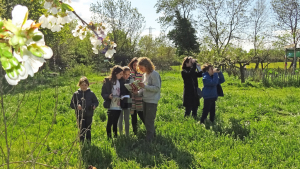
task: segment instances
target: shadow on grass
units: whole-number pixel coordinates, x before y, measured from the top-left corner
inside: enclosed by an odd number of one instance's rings
[[[82,148],[81,154],[82,158],[85,168],[88,168],[89,165],[91,165],[99,169],[104,168],[112,168],[111,166],[112,158],[112,154],[110,150],[110,145],[102,146],[100,147],[93,145],[84,144]]]
[[[154,166],[158,167],[166,164],[166,161],[174,160],[179,168],[196,168],[193,166],[194,156],[187,151],[182,149],[178,149],[173,142],[171,138],[166,138],[161,135],[157,135],[152,142],[148,142],[140,138],[137,140],[133,138],[120,137],[114,142],[116,150],[118,157],[124,160],[133,160],[138,163],[143,167],[154,167]]]
[[[214,124],[207,122],[205,124],[205,128],[208,129],[212,128],[213,132],[214,131],[220,135],[231,135],[234,139],[238,139],[243,140],[246,138],[244,137],[248,137],[250,133],[250,128],[248,123],[242,123],[241,120],[233,118],[231,118],[230,117],[228,125],[223,122],[218,122],[215,124]]]

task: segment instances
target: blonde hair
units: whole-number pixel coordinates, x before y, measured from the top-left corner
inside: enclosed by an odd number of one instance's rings
[[[140,71],[139,66],[144,66],[146,69],[146,73],[149,74],[154,70],[155,70],[155,67],[151,60],[147,57],[142,57],[138,59],[137,67],[137,71],[141,72]]]
[[[84,77],[81,77],[77,85],[78,86],[79,86],[83,83],[86,83],[89,87],[89,82],[87,78],[88,77],[82,76]]]
[[[123,68],[123,72],[130,71],[132,70],[127,66],[124,66]]]

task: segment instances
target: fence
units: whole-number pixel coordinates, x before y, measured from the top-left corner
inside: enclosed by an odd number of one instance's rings
[[[265,70],[259,69],[245,69],[244,71],[245,79],[252,81],[261,82],[262,82],[264,86],[277,86],[281,87],[294,86],[300,86],[300,74],[298,70],[294,75],[291,70],[277,69],[263,69]],[[232,75],[234,76],[238,76],[240,79],[241,75],[240,70],[236,69],[227,69],[223,71],[226,71],[230,77]]]

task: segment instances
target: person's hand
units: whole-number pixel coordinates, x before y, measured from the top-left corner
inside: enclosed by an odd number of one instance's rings
[[[219,73],[221,71],[217,68],[214,68],[213,71],[215,73]]]
[[[93,106],[93,110],[95,110],[95,108],[97,107]]]
[[[82,106],[79,104],[78,106],[78,110],[82,110]]]
[[[112,99],[113,97],[111,93],[109,96],[109,99]]]
[[[137,84],[140,86],[138,87],[144,88],[145,86],[145,84],[141,82]]]
[[[132,90],[132,93],[136,95],[138,94],[138,89],[134,89],[136,90]]]
[[[193,64],[194,63],[196,62],[196,59],[191,59]]]

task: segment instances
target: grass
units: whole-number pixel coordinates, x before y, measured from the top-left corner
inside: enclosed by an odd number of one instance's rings
[[[218,99],[216,109],[216,124],[212,125],[208,120],[204,126],[198,124],[203,105],[203,98],[198,111],[198,119],[184,118],[184,109],[182,105],[183,83],[179,72],[168,72],[161,75],[162,81],[161,99],[159,103],[156,121],[157,136],[151,145],[143,140],[145,133],[145,128],[139,120],[140,128],[138,135],[134,136],[130,125],[130,137],[122,136],[112,141],[107,140],[105,128],[106,124],[106,111],[102,106],[101,89],[103,76],[99,76],[95,74],[88,74],[91,84],[90,89],[94,91],[100,102],[100,106],[95,111],[92,128],[92,145],[84,145],[81,152],[79,144],[74,143],[77,133],[74,111],[69,106],[73,92],[77,89],[76,85],[78,77],[69,78],[63,77],[55,77],[59,80],[58,87],[57,116],[52,127],[53,115],[56,100],[55,87],[50,78],[48,85],[31,85],[35,83],[30,79],[15,88],[11,94],[6,94],[4,98],[6,117],[9,121],[8,136],[11,143],[11,152],[10,157],[11,161],[34,161],[59,168],[86,168],[91,165],[101,168],[240,168],[298,168],[300,156],[299,134],[300,126],[300,112],[299,107],[300,89],[295,87],[279,88],[265,88],[259,83],[247,82],[241,85],[238,79],[225,75],[226,81],[223,86],[225,96]],[[25,100],[16,116],[15,120],[10,120],[24,94]],[[34,165],[38,168],[48,168],[31,162],[18,168],[30,168]],[[5,139],[1,135],[0,140],[1,148],[6,152]],[[0,166],[6,162],[0,150]],[[0,131],[4,131],[2,115],[0,121]],[[17,168],[20,164],[11,164],[11,168]],[[198,85],[202,86],[201,78]],[[49,136],[45,138],[49,132]]]

